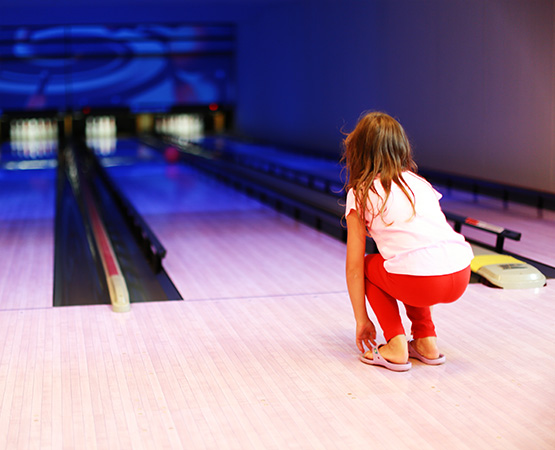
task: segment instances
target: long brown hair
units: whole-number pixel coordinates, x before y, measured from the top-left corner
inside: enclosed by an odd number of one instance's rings
[[[361,219],[364,220],[368,204],[369,190],[379,196],[373,182],[379,177],[385,193],[380,206],[370,204],[372,221],[378,216],[383,216],[387,200],[391,192],[392,182],[398,185],[410,202],[413,210],[413,217],[416,213],[414,196],[412,191],[403,178],[402,172],[408,170],[416,172],[417,168],[416,164],[413,160],[411,146],[404,130],[398,121],[383,112],[370,112],[363,115],[354,130],[344,138],[344,151],[342,160],[348,173],[348,177],[345,183],[345,192],[352,188],[355,195],[357,210]]]

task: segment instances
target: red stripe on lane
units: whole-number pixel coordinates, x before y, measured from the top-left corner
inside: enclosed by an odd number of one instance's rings
[[[86,195],[87,205],[91,219],[93,230],[98,244],[102,259],[104,263],[109,276],[120,275],[119,269],[115,255],[110,243],[108,237],[97,211],[92,202],[90,195]]]

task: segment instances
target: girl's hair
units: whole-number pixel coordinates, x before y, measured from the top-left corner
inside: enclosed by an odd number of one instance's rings
[[[410,144],[405,132],[399,122],[387,114],[379,112],[364,113],[354,130],[344,138],[344,152],[342,158],[348,173],[348,177],[345,183],[345,192],[352,188],[355,194],[356,206],[360,218],[364,222],[370,190],[381,198],[373,184],[378,177],[386,193],[380,205],[371,205],[372,222],[377,216],[383,216],[387,200],[391,192],[392,182],[398,185],[408,199],[413,209],[412,219],[416,213],[414,195],[411,189],[403,178],[402,172],[409,170],[416,172],[417,167],[412,158],[412,152]]]

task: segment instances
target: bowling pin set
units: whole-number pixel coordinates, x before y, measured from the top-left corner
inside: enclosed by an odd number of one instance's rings
[[[202,116],[195,114],[180,114],[176,115],[171,115],[157,118],[155,124],[155,133],[173,137],[187,139],[194,139],[200,137],[204,131],[204,125]]]
[[[111,116],[96,116],[92,117],[87,117],[85,124],[85,136],[87,145],[97,153],[104,155],[115,153],[117,137],[117,129],[115,117]]]
[[[35,118],[29,119],[15,119],[10,122],[10,139],[12,152],[16,154],[18,158],[31,159],[40,159],[51,155],[56,152],[58,145],[58,135],[57,120],[53,119]]]

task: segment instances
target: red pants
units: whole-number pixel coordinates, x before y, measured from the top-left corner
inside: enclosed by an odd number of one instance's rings
[[[397,300],[401,301],[405,306],[408,317],[412,323],[412,334],[414,339],[436,336],[434,324],[432,320],[430,306],[440,303],[451,303],[462,296],[470,280],[470,267],[456,273],[437,276],[417,276],[388,273],[384,268],[384,258],[379,254],[370,254],[365,256],[365,290],[366,296],[378,320],[387,341],[394,337],[405,333],[398,307]]]

